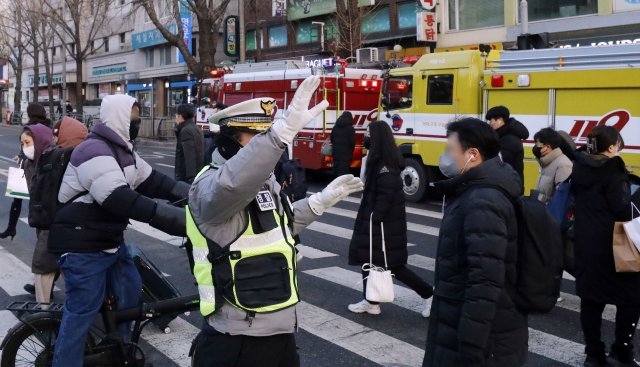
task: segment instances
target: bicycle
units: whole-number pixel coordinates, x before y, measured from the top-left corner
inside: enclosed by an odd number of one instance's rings
[[[155,319],[172,314],[194,311],[199,308],[199,298],[197,294],[148,303],[143,303],[137,307],[120,310],[116,310],[116,300],[112,297],[106,298],[101,311],[103,330],[94,324],[87,338],[83,366],[88,367],[120,367],[124,366],[141,367],[150,367],[145,362],[145,356],[138,344],[142,330]],[[56,303],[46,305],[35,302],[13,302],[6,308],[16,314],[20,322],[10,330],[0,346],[3,351],[0,367],[30,366],[39,367],[48,367],[52,366],[55,342],[62,318],[63,305]],[[118,330],[117,324],[134,320],[131,342],[124,342]]]

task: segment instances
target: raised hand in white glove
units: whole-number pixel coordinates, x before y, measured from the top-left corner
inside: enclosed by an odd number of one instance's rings
[[[308,107],[313,95],[320,83],[320,76],[311,76],[306,78],[297,90],[292,100],[287,109],[284,113],[282,118],[278,118],[272,126],[272,129],[283,143],[291,144],[296,134],[314,118],[327,108],[329,103],[325,100],[310,109]]]
[[[362,191],[364,187],[362,180],[350,174],[340,176],[332,181],[327,187],[320,192],[312,195],[308,200],[311,210],[317,215],[322,215],[326,209],[332,207],[352,193]]]

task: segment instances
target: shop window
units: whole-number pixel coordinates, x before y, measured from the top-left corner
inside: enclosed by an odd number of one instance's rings
[[[490,27],[500,26],[504,25],[504,0],[485,0],[481,1],[475,0],[448,0],[449,30],[465,30]]]
[[[416,13],[417,9],[416,6],[416,2],[409,2],[407,3],[402,3],[398,4],[397,10],[398,20],[398,26],[400,29],[405,28],[415,28],[417,24],[416,23]]]
[[[533,21],[560,18],[594,14],[596,14],[598,10],[598,0],[529,0],[528,5],[529,21]]]
[[[246,50],[250,51],[255,50],[256,50],[256,30],[251,30],[246,32],[245,40],[246,44]]]
[[[365,34],[372,33],[390,31],[390,25],[389,6],[378,8],[362,17],[362,33]]]
[[[431,75],[428,77],[427,104],[432,105],[451,105],[453,101],[454,81],[454,76],[451,74],[445,74],[441,75]]]
[[[279,26],[273,26],[268,28],[269,36],[269,47],[279,47],[286,46],[288,41],[287,32],[287,25],[281,25]]]
[[[315,25],[310,22],[305,22],[299,24],[296,30],[296,44],[303,44],[307,43],[316,42],[319,40],[319,31],[320,25]]]

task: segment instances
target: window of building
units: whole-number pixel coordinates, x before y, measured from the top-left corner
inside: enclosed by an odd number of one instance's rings
[[[504,25],[504,0],[485,0],[481,1],[473,0],[448,0],[449,30],[464,30],[500,26]]]
[[[172,52],[172,46],[163,46],[159,48],[160,56],[160,65],[168,65],[172,64],[172,60],[171,56]]]
[[[126,34],[124,33],[120,33],[119,38],[120,36],[120,44],[124,44],[126,40]]]
[[[453,101],[454,81],[454,76],[451,74],[444,74],[442,75],[431,75],[428,77],[427,96],[427,104],[432,105],[451,105]]]
[[[194,37],[195,38],[192,38],[191,48],[191,52],[192,56],[197,57],[197,41],[198,39]]]
[[[325,38],[328,40],[339,40],[339,31],[338,27],[333,19],[329,19],[326,23],[325,28]]]
[[[567,17],[596,14],[598,10],[598,0],[529,0],[528,5],[529,21],[533,21]]]
[[[109,52],[109,39],[110,38],[107,37],[103,38],[104,46],[104,48],[105,52]]]
[[[390,23],[389,8],[390,7],[387,6],[376,9],[370,13],[364,15],[362,19],[362,34],[381,32],[390,31]]]
[[[57,47],[52,47],[51,52],[52,52],[52,56],[56,56],[56,51]]]
[[[398,27],[401,28],[416,28],[416,13],[417,9],[416,6],[416,2],[409,2],[407,3],[401,3],[397,5]]]
[[[92,52],[93,51],[95,50],[95,40],[91,40],[90,47]]]
[[[269,47],[279,47],[286,46],[288,41],[287,32],[287,25],[281,25],[279,26],[273,26],[268,28],[269,36]]]
[[[296,30],[296,44],[303,44],[307,43],[316,42],[319,40],[319,31],[320,25],[315,25],[310,22],[301,22],[298,26]]]
[[[253,51],[251,50],[256,50],[256,30],[251,30],[246,32],[245,40],[246,46],[246,50]]]
[[[155,49],[153,48],[147,48],[148,49],[145,49],[146,67],[154,67],[155,62],[154,58],[155,59],[154,55],[155,53]]]

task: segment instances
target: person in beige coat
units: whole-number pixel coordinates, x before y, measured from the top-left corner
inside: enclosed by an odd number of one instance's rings
[[[550,201],[557,187],[571,175],[573,164],[571,160],[563,153],[560,147],[563,138],[560,134],[551,128],[544,128],[534,135],[535,144],[532,150],[540,166],[541,171],[537,181],[536,188],[539,200],[546,204]]]

